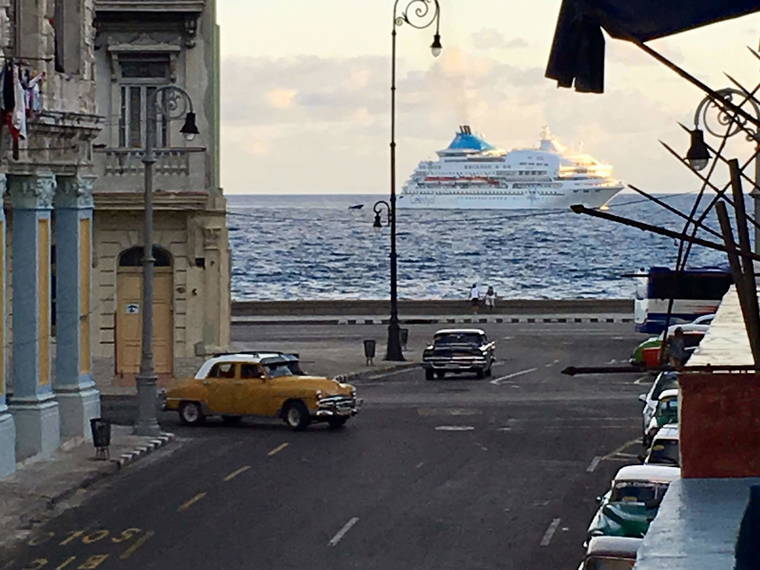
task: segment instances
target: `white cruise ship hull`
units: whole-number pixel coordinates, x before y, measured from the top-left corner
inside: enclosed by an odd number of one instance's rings
[[[415,192],[406,191],[398,198],[397,207],[407,209],[463,209],[482,210],[503,209],[508,210],[531,209],[569,209],[571,205],[580,204],[589,208],[598,208],[604,205],[616,194],[622,190],[622,186],[583,189],[551,190],[530,189],[518,192],[494,189],[489,191],[477,192],[470,190],[456,190],[448,189],[435,191]]]

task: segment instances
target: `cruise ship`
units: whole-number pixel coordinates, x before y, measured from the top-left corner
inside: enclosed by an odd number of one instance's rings
[[[398,201],[398,207],[422,209],[564,209],[578,203],[591,208],[600,208],[624,188],[621,182],[611,177],[612,167],[598,162],[587,154],[569,152],[550,135],[548,128],[544,127],[538,147],[507,151],[495,147],[473,133],[468,125],[463,125],[447,149],[437,151],[439,160],[421,161],[404,186]]]

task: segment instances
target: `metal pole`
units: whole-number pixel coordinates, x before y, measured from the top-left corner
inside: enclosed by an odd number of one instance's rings
[[[146,108],[146,137],[144,153],[142,161],[144,165],[144,198],[145,204],[143,242],[143,279],[141,359],[140,370],[136,379],[138,396],[138,417],[134,432],[139,435],[155,435],[160,433],[156,410],[157,402],[157,377],[155,373],[152,347],[153,331],[153,280],[155,260],[153,256],[153,166],[156,161],[153,148],[154,142],[155,119],[157,112],[155,91],[148,98]]]
[[[755,159],[754,160],[755,164],[754,187],[750,192],[750,196],[754,199],[754,218],[756,221],[760,221],[760,138],[757,138]],[[760,254],[760,225],[754,225],[754,252]]]
[[[391,75],[391,130],[390,153],[390,318],[388,328],[387,348],[385,360],[390,361],[404,361],[400,340],[400,331],[398,315],[397,284],[396,220],[396,174],[395,151],[396,146],[395,137],[395,103],[396,81],[396,13],[394,5],[394,13],[392,34]]]

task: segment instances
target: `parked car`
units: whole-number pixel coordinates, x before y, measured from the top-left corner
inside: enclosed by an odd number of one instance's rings
[[[672,371],[663,371],[658,374],[647,392],[639,395],[639,399],[644,405],[642,412],[642,436],[644,436],[654,414],[661,394],[666,390],[678,388],[677,373]]]
[[[590,538],[584,559],[577,570],[625,570],[632,569],[636,561],[637,552],[642,542],[641,538],[609,536],[597,536]]]
[[[227,423],[235,423],[245,416],[281,418],[290,427],[296,430],[304,429],[312,422],[327,422],[333,428],[341,427],[358,412],[359,403],[354,386],[324,377],[305,375],[301,369],[296,354],[274,353],[244,353],[220,355],[206,360],[194,377],[183,381],[161,393],[164,409],[177,411],[182,422],[191,425],[202,424],[207,416],[218,415]]]
[[[655,337],[651,337],[641,343],[635,348],[629,361],[631,364],[653,368],[660,365],[660,355],[663,345],[664,333]],[[669,339],[674,335],[676,328],[681,328],[684,334],[684,343],[687,353],[692,353],[699,344],[709,328],[709,326],[704,324],[685,324],[683,325],[673,325],[668,328],[668,333],[667,338]]]
[[[679,389],[667,389],[660,394],[656,408],[644,435],[643,443],[645,447],[648,447],[661,427],[667,424],[678,424],[678,407]]]
[[[658,508],[670,482],[679,477],[680,468],[658,465],[629,465],[621,468],[615,476],[607,493],[598,499],[600,506],[587,529],[587,541],[596,536],[614,536],[643,537],[657,513]]]
[[[711,325],[716,315],[715,313],[708,314],[702,315],[693,320],[690,324],[695,325]]]
[[[680,466],[679,437],[679,428],[678,424],[666,424],[660,428],[654,437],[650,447],[643,458],[643,463],[648,464],[656,464],[674,466]]]
[[[436,332],[432,343],[424,349],[422,359],[426,379],[431,380],[435,377],[442,378],[448,373],[475,373],[478,378],[490,376],[494,360],[495,343],[489,340],[487,335],[482,329],[444,329]]]

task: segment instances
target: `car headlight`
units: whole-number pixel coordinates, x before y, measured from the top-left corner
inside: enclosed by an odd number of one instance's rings
[[[321,390],[317,390],[315,394],[317,400],[318,400],[322,399],[324,395],[322,391]]]

